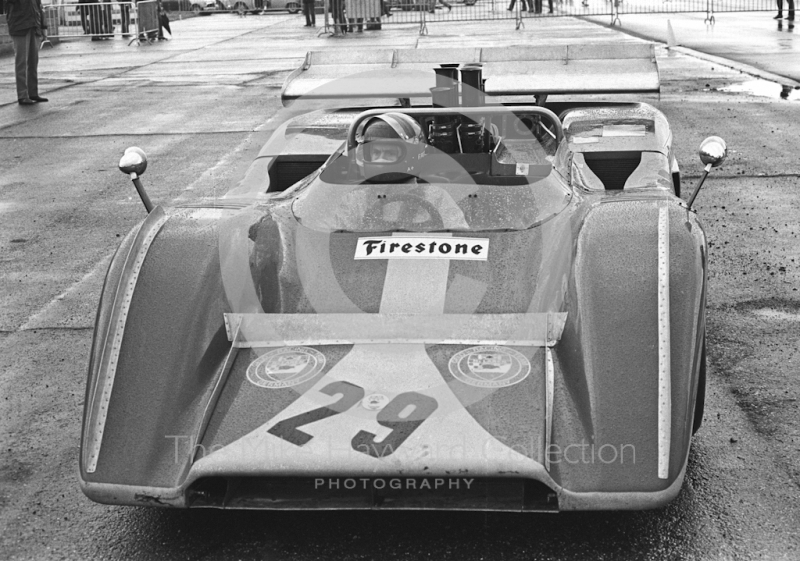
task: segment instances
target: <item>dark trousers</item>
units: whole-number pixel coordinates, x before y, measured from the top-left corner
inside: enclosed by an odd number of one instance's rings
[[[120,4],[120,8],[121,28],[123,34],[129,34],[130,18],[130,4]]]
[[[162,12],[159,16],[159,37],[163,37],[163,30],[166,30],[172,37],[170,26],[170,22],[169,18],[165,12]]]
[[[26,34],[19,36],[15,35],[11,36],[13,47],[15,54],[15,74],[17,95],[18,99],[27,99],[38,96],[38,55],[41,36],[37,34],[37,30],[33,28],[27,30]]]
[[[106,3],[101,5],[102,13],[102,32],[108,36],[112,35],[114,30],[113,23],[111,5]]]
[[[304,1],[303,6],[303,12],[305,16],[306,20],[306,26],[315,26],[315,6],[313,2],[309,3]]]
[[[82,27],[85,34],[90,34],[89,20],[90,22],[89,6],[84,5],[80,5],[78,9],[80,14]]]
[[[792,20],[794,19],[794,15],[795,9],[794,0],[787,0],[788,6],[788,18]],[[777,0],[778,11],[778,15],[782,15],[783,0]]]
[[[527,5],[526,0],[520,0],[521,5],[521,9],[522,11],[526,11],[527,9]],[[516,0],[511,0],[508,10],[513,10],[516,2]]]
[[[347,26],[344,16],[344,0],[331,0],[330,7],[335,29],[338,31],[346,32]]]

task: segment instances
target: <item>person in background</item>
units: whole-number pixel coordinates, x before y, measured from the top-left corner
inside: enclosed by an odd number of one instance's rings
[[[343,34],[347,32],[347,23],[344,16],[344,0],[331,0],[330,4],[330,10],[334,24],[334,30],[335,34]]]
[[[527,11],[527,7],[526,0],[520,0],[521,6],[521,11]],[[513,11],[516,1],[517,0],[511,0],[511,2],[508,8],[506,9],[509,11]]]
[[[130,32],[129,28],[130,24],[130,4],[125,2],[119,2],[120,10],[121,28],[123,37],[130,37]]]
[[[786,18],[789,21],[794,21],[795,17],[795,9],[794,0],[788,0],[788,14]],[[777,0],[778,14],[772,19],[780,19],[783,17],[782,12],[783,4],[783,0]]]
[[[112,11],[110,1],[101,0],[100,4],[101,12],[101,24],[103,36],[104,39],[113,38],[114,29]]]
[[[166,11],[159,1],[159,25],[158,40],[170,40],[164,36],[163,31],[166,30],[169,34],[171,38],[172,36],[170,25],[170,20]]]
[[[83,1],[79,4],[79,8],[78,8],[81,20],[81,24],[85,34],[90,34],[90,20],[89,7]]]
[[[315,0],[303,0],[302,7],[303,5],[303,12],[305,16],[306,20],[305,27],[315,27]]]
[[[22,105],[33,105],[39,102],[45,102],[49,100],[38,95],[38,56],[40,44],[47,31],[41,0],[7,0],[6,5],[8,32],[12,39],[15,56],[15,72],[18,103]]]

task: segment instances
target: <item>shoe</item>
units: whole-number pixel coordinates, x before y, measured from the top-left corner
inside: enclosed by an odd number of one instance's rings
[[[513,11],[513,8],[507,8],[507,11]]]
[[[780,13],[778,14],[771,19],[773,19],[777,20],[782,19],[783,15]]]
[[[29,96],[31,97],[29,98],[35,102],[46,102],[50,101],[46,98],[38,96]]]
[[[448,5],[447,8],[448,8],[448,12],[450,12],[452,10],[452,6]]]
[[[34,105],[37,103],[31,99],[27,98],[21,98],[23,99],[18,99],[18,103],[21,105]]]

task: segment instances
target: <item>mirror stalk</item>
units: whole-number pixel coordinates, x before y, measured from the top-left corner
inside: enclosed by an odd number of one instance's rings
[[[687,207],[691,209],[700,189],[712,168],[720,166],[727,157],[727,146],[724,140],[716,136],[712,136],[705,139],[700,145],[699,154],[701,161],[704,165],[704,171],[687,202]]]
[[[133,183],[148,213],[152,212],[153,205],[148,196],[145,190],[141,181],[136,173],[131,173],[130,176]]]
[[[120,160],[119,167],[120,171],[129,175],[148,213],[150,213],[154,207],[147,194],[140,179],[147,167],[147,158],[145,153],[139,147],[128,147]]]

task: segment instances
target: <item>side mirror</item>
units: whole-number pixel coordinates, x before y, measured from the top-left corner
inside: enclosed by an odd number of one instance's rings
[[[701,144],[699,150],[699,156],[702,162],[706,166],[717,167],[723,163],[727,156],[727,147],[725,141],[721,138],[716,136],[712,136],[705,139]]]
[[[119,163],[119,170],[128,175],[135,174],[138,176],[142,175],[145,171],[147,167],[147,157],[144,151],[137,147],[128,147],[125,151]]]
[[[705,167],[703,174],[695,187],[693,192],[687,202],[687,206],[691,208],[694,201],[709,172],[713,167],[717,167],[723,163],[727,156],[727,146],[725,142],[722,138],[716,136],[712,136],[705,139],[701,144],[699,150],[699,156]]]
[[[152,211],[153,206],[139,178],[143,174],[147,167],[147,157],[143,150],[137,147],[128,147],[125,151],[119,162],[119,169],[130,177],[148,213]]]

